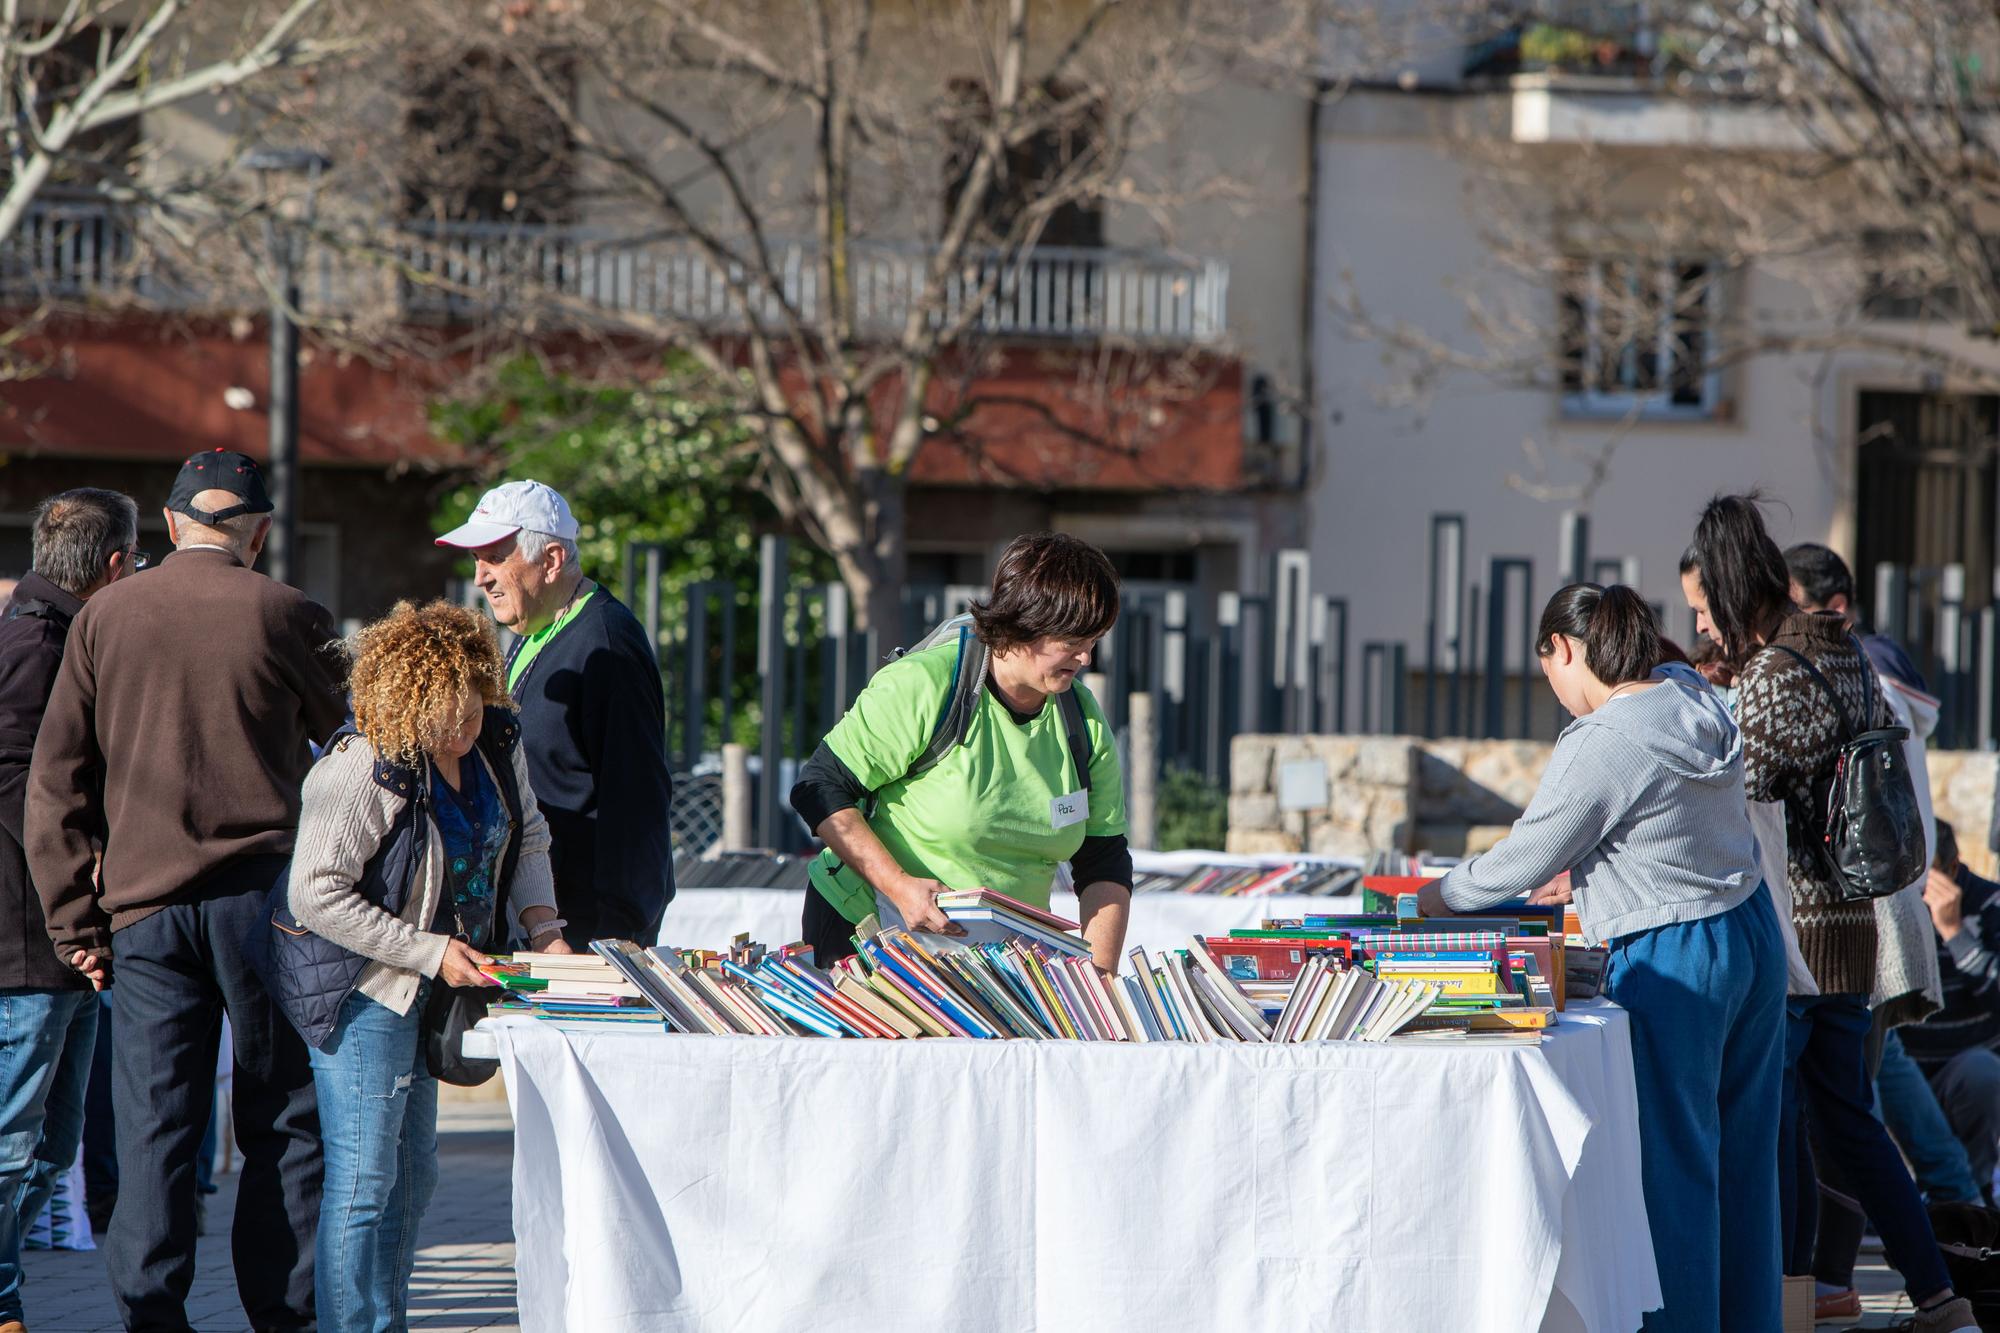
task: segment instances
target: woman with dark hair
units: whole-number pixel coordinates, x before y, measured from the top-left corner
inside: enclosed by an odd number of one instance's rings
[[[1018,537],[1002,552],[988,597],[973,606],[968,633],[909,654],[878,672],[803,767],[791,804],[827,846],[811,864],[802,931],[822,967],[853,952],[853,927],[870,914],[924,932],[959,934],[934,903],[946,889],[989,888],[1045,909],[1059,865],[1068,862],[1079,893],[1082,928],[1100,970],[1117,971],[1133,881],[1123,805],[1122,771],[1106,716],[1077,679],[1118,614],[1118,579],[1107,557],[1095,546],[1058,533]],[[934,743],[955,699],[969,701],[961,739],[939,753]],[[983,664],[984,679],[961,681],[961,666]]]
[[[1873,902],[1845,900],[1820,854],[1823,814],[1847,728],[1842,713],[1861,731],[1892,724],[1892,713],[1859,646],[1837,613],[1802,613],[1791,601],[1789,567],[1763,522],[1759,495],[1718,496],[1704,508],[1682,566],[1683,591],[1701,632],[1715,640],[1735,678],[1735,713],[1744,738],[1745,792],[1750,801],[1783,803],[1793,924],[1802,957],[1820,993],[1788,996],[1779,1165],[1783,1272],[1796,1276],[1811,1273],[1818,1189],[1801,1117],[1811,1114],[1814,1142],[1830,1157],[1882,1237],[1887,1256],[1904,1278],[1916,1309],[1917,1333],[1976,1329],[1970,1305],[1955,1297],[1916,1186],[1872,1107],[1873,1093],[1864,1053],[1872,1025],[1868,1004],[1878,955]]]
[[[1543,613],[1536,648],[1556,699],[1577,719],[1563,731],[1529,809],[1495,850],[1456,867],[1422,894],[1426,913],[1483,908],[1523,895],[1561,902],[1538,891],[1564,869],[1586,934],[1611,946],[1606,993],[1630,1012],[1642,1147],[1642,1182],[1666,1305],[1645,1318],[1647,1331],[1765,1333],[1780,1326],[1776,1152],[1784,987],[1783,944],[1766,901],[1744,797],[1742,744],[1738,729],[1707,683],[1683,663],[1666,662],[1652,611],[1630,588],[1577,584],[1558,591]]]

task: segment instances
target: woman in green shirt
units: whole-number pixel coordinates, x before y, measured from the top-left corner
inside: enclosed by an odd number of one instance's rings
[[[853,926],[869,915],[937,934],[963,934],[935,905],[945,890],[987,888],[1046,909],[1058,867],[1067,861],[1079,890],[1083,931],[1100,970],[1116,972],[1132,894],[1121,765],[1105,714],[1077,679],[1118,614],[1117,576],[1105,554],[1088,543],[1057,533],[1016,538],[1002,554],[989,595],[972,609],[973,630],[991,657],[963,739],[921,772],[911,773],[930,745],[953,693],[962,644],[950,641],[906,656],[878,672],[804,767],[791,796],[793,806],[827,846],[811,865],[802,931],[822,967],[852,952]],[[1080,708],[1082,737],[1073,746],[1062,695],[1073,690]],[[1078,749],[1087,753],[1088,778],[1079,772]],[[967,641],[966,661],[979,656]]]

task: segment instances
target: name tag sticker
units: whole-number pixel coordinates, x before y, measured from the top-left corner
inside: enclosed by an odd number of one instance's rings
[[[1052,829],[1059,830],[1085,821],[1089,815],[1087,791],[1080,791],[1054,798],[1051,803],[1051,817]]]

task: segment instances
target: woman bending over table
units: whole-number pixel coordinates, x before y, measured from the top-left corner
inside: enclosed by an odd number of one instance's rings
[[[517,933],[546,952],[569,953],[555,910],[547,825],[533,798],[493,630],[482,615],[439,601],[420,607],[405,602],[359,634],[351,684],[354,717],[308,774],[288,897],[299,926],[350,955],[334,986],[316,969],[311,984],[276,987],[309,1044],[323,1134],[325,1177],[316,1259],[318,1327],[326,1333],[363,1333],[404,1327],[419,1224],[437,1183],[437,1082],[427,1068],[422,1030],[427,994],[438,981],[457,986],[485,985],[483,952]]]
[[[1045,909],[1059,865],[1068,862],[1079,891],[1083,932],[1099,969],[1115,973],[1125,932],[1132,884],[1121,767],[1106,716],[1077,678],[1118,616],[1118,580],[1108,558],[1093,545],[1059,533],[1017,537],[1002,553],[988,597],[973,606],[968,633],[909,655],[879,670],[805,765],[791,795],[792,805],[827,847],[811,864],[802,931],[821,967],[853,953],[853,927],[869,915],[922,932],[963,934],[939,909],[935,897],[948,889],[988,888]],[[962,666],[972,671],[982,659],[991,662],[969,699],[970,719],[962,742],[934,751]],[[917,770],[928,749],[937,762]],[[1077,751],[1088,755],[1086,782]]]
[[[1422,907],[1431,914],[1482,908],[1538,891],[1564,869],[1571,871],[1569,893],[1542,901],[1575,901],[1585,934],[1612,946],[1606,993],[1630,1012],[1642,1151],[1642,1181],[1665,1305],[1644,1320],[1648,1333],[1761,1333],[1781,1326],[1776,1164],[1785,986],[1783,942],[1758,869],[1758,848],[1746,813],[1741,735],[1725,707],[1694,669],[1676,663],[1660,667],[1661,643],[1651,610],[1630,588],[1577,584],[1558,591],[1542,615],[1536,648],[1557,701],[1577,718],[1561,735],[1535,796],[1505,841],[1423,889]]]

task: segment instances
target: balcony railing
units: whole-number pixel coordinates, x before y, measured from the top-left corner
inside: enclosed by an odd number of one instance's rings
[[[383,254],[342,255],[323,245],[303,266],[306,306],[328,313],[356,309],[371,300],[394,300],[406,317],[458,321],[536,311],[578,321],[601,319],[659,326],[728,327],[783,327],[786,307],[808,325],[822,319],[825,301],[815,247],[795,241],[774,245],[774,284],[716,266],[689,241],[649,240],[566,227],[470,223],[435,225],[403,223],[384,233]],[[1159,343],[1211,343],[1227,335],[1227,265],[1142,252],[1046,246],[1018,259],[976,251],[947,273],[933,294],[932,249],[871,241],[849,247],[852,325],[864,334],[892,335],[919,309],[930,323],[990,336],[1063,341],[1111,340]],[[0,302],[121,298],[210,306],[260,300],[247,291],[230,298],[174,296],[148,277],[130,225],[95,204],[33,207],[14,236],[0,243]]]

